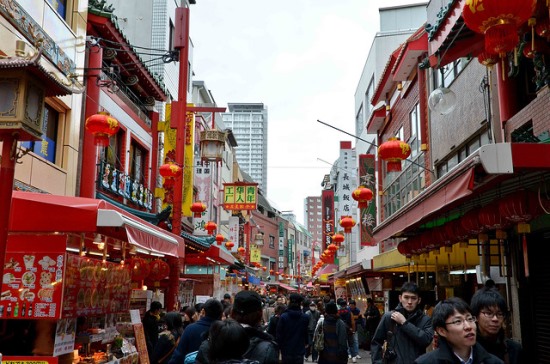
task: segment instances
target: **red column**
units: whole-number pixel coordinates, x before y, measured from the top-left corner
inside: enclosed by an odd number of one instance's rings
[[[516,84],[515,78],[511,78],[507,76],[507,67],[500,62],[499,62],[496,69],[497,79],[498,98],[499,102],[500,120],[502,125],[514,115],[516,114],[518,108],[518,104],[517,100],[515,96]]]
[[[175,48],[180,50],[179,59],[178,101],[173,104],[171,124],[176,126],[176,132],[175,161],[184,169],[184,153],[186,134],[187,95],[189,51],[189,8],[180,8],[176,8],[176,31]],[[169,257],[168,262],[171,268],[170,281],[167,292],[166,307],[171,310],[175,309],[178,290],[179,288],[179,274],[182,264],[180,258]],[[183,194],[183,173],[181,177],[176,178],[174,189],[172,223],[172,232],[176,235],[180,235],[182,230],[181,225]]]
[[[82,128],[83,138],[82,149],[81,153],[82,157],[80,187],[80,196],[84,197],[95,198],[97,171],[97,147],[94,143],[94,136],[84,128]],[[102,47],[95,47],[89,52],[88,63],[89,70],[86,82],[86,92],[85,119],[99,112],[99,105],[100,87],[96,84],[101,72],[102,62]]]
[[[0,169],[0,206],[3,206],[0,209],[0,277],[3,277],[3,273],[9,226],[13,188],[15,164],[15,158],[12,154],[12,149],[16,147],[17,141],[17,134],[14,133],[10,135],[3,137],[2,154]]]

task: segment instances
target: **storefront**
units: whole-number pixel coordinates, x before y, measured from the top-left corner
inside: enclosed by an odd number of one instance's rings
[[[0,302],[0,322],[5,333],[16,332],[22,336],[1,335],[0,350],[4,355],[3,360],[25,360],[24,357],[34,355],[32,359],[51,363],[72,361],[75,354],[84,360],[109,361],[124,363],[137,363],[138,359],[145,360],[147,354],[139,324],[139,316],[147,307],[132,307],[132,288],[144,292],[147,284],[159,292],[167,288],[170,267],[164,261],[165,257],[183,257],[183,239],[144,221],[102,200],[14,191],[12,201],[11,214],[2,281],[2,296]],[[137,308],[134,318],[130,317],[130,308]]]

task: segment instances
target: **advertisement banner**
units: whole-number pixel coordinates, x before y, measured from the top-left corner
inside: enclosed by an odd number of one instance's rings
[[[333,190],[322,190],[322,209],[323,229],[322,233],[323,241],[321,247],[321,253],[331,244],[331,238],[334,233],[334,194]]]
[[[207,222],[215,219],[212,216],[211,209],[213,201],[212,201],[214,194],[212,190],[213,186],[211,165],[208,161],[202,162],[199,158],[195,162],[195,186],[197,189],[197,200],[205,204],[207,208],[200,218],[193,218],[193,235],[200,236],[205,236],[209,235],[206,229],[204,228]]]
[[[229,230],[229,238],[228,236],[229,241],[233,242],[234,245],[231,249],[227,248],[232,252],[237,252],[237,251],[239,244],[239,217],[237,216],[230,216],[228,220]]]
[[[256,210],[257,206],[257,195],[258,183],[248,183],[238,182],[236,183],[224,183],[224,200],[223,207],[227,210]]]
[[[376,224],[376,200],[375,195],[376,195],[375,172],[375,156],[372,154],[359,154],[359,184],[371,190],[374,195],[372,200],[368,204],[368,208],[360,208],[360,240],[361,246],[372,246],[376,245],[373,236],[373,230]]]

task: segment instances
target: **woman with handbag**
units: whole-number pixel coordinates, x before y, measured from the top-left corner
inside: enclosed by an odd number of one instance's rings
[[[177,346],[182,333],[183,333],[183,321],[180,313],[173,311],[165,314],[163,318],[167,328],[159,334],[158,341],[154,348],[153,353],[150,354],[151,364],[164,364],[168,362],[173,352]]]

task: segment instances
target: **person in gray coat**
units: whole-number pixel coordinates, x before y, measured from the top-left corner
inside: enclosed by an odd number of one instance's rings
[[[502,360],[486,351],[480,344],[476,342],[476,319],[467,303],[458,297],[454,297],[442,301],[435,306],[432,317],[433,326],[438,338],[438,345],[436,349],[421,356],[414,361],[414,364],[459,364],[463,363],[476,364],[504,364]]]
[[[431,318],[425,314],[419,307],[421,300],[418,286],[413,282],[407,282],[403,284],[399,298],[400,302],[395,310],[385,313],[382,318],[371,340],[371,358],[373,364],[391,363],[400,364],[410,364],[418,357],[426,352],[427,346],[432,342],[434,333]],[[386,345],[388,350],[382,350]],[[385,351],[385,358],[382,357]]]

